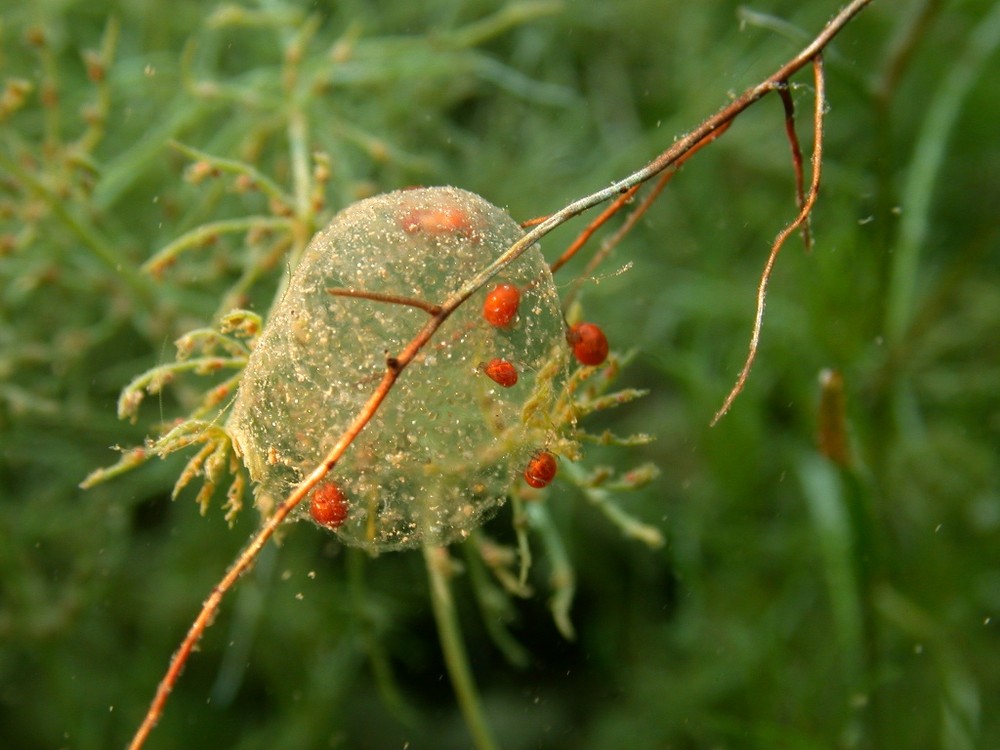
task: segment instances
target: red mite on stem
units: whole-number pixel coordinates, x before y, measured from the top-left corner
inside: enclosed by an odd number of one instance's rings
[[[542,488],[551,483],[557,472],[557,461],[555,456],[551,453],[547,451],[540,451],[533,456],[524,472],[525,481],[533,488]]]
[[[567,341],[572,346],[574,355],[581,364],[592,366],[600,365],[606,360],[609,350],[607,338],[600,327],[592,323],[579,323],[572,326],[567,333]]]
[[[483,372],[492,380],[505,388],[513,387],[518,381],[518,373],[514,365],[505,359],[495,358],[483,365]]]
[[[317,524],[328,528],[335,529],[342,525],[348,516],[349,506],[346,496],[339,486],[332,482],[327,482],[316,487],[313,491],[310,502],[310,515]]]
[[[521,295],[517,287],[510,284],[502,283],[493,288],[486,296],[483,307],[483,316],[489,324],[495,327],[506,327],[512,323],[517,313]]]

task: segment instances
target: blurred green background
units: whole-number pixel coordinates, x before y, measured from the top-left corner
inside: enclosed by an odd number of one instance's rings
[[[575,642],[559,637],[546,606],[544,562],[533,572],[538,597],[519,603],[512,629],[531,655],[527,666],[513,667],[488,637],[465,576],[455,582],[465,635],[490,720],[504,748],[1000,748],[1000,344],[1000,141],[996,138],[1000,4],[977,0],[876,0],[829,49],[826,159],[812,254],[790,242],[773,278],[760,355],[746,390],[717,427],[707,427],[745,357],[758,275],[774,234],[794,215],[794,184],[778,99],[766,99],[684,168],[646,218],[585,288],[586,317],[601,322],[617,350],[639,350],[622,381],[653,393],[590,426],[653,433],[658,441],[638,451],[589,449],[587,465],[657,462],[664,474],[621,505],[664,531],[669,543],[656,552],[624,538],[567,483],[556,483],[547,500],[576,571]],[[331,176],[321,222],[356,197],[412,184],[454,184],[477,192],[522,219],[546,213],[635,169],[708,114],[792,56],[838,7],[837,0],[685,3],[662,0],[498,6],[487,2],[259,3],[238,7],[196,3],[43,1],[0,9],[0,564],[0,746],[17,749],[122,747],[133,732],[171,655],[204,597],[257,525],[251,509],[230,530],[217,501],[202,519],[190,488],[174,503],[168,495],[184,459],[157,461],[84,493],[82,478],[187,409],[195,390],[182,382],[144,406],[137,424],[115,420],[117,392],[138,372],[173,358],[173,339],[217,316],[222,295],[241,271],[242,237],[224,237],[153,279],[138,267],[172,239],[204,222],[266,211],[266,201],[223,180],[191,185],[171,138],[222,157],[242,159],[289,187],[289,113],[302,117],[310,148],[330,154]],[[470,745],[440,659],[419,552],[363,559],[307,525],[295,525],[239,585],[182,676],[148,748],[464,748]],[[850,458],[839,466],[818,453],[819,374],[829,367],[843,375]],[[794,80],[806,150],[812,79],[807,72]],[[300,74],[324,83],[306,92],[288,79],[287,50],[301,51]],[[584,226],[579,220],[544,241],[550,259]],[[387,692],[372,664],[390,668],[398,693]],[[510,518],[502,512],[487,530],[505,539]],[[117,26],[114,54],[101,46]]]

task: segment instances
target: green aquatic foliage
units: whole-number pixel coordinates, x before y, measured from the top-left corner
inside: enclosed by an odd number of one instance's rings
[[[826,161],[809,254],[789,243],[772,282],[760,355],[741,400],[715,429],[706,427],[741,362],[767,244],[795,209],[780,105],[764,102],[683,168],[630,237],[578,285],[588,319],[600,321],[614,347],[607,367],[568,375],[581,416],[566,432],[584,459],[560,458],[557,480],[538,493],[517,482],[505,506],[451,553],[446,569],[484,705],[504,750],[533,747],[989,747],[1000,744],[1000,652],[997,648],[1000,463],[996,449],[997,322],[1000,318],[995,210],[996,4],[990,0],[876,0],[829,49]],[[244,351],[206,343],[222,335],[248,351],[313,235],[343,206],[405,185],[462,185],[523,220],[549,212],[640,164],[794,51],[841,3],[782,3],[765,15],[741,2],[564,4],[462,2],[227,5],[58,1],[8,4],[0,14],[0,718],[6,744],[21,748],[122,746],[197,607],[260,521],[256,512],[223,510],[234,478],[242,476],[244,505],[253,485],[238,459],[218,452]],[[183,675],[149,746],[469,746],[438,652],[424,565],[411,551],[371,558],[304,524],[291,525],[238,586]],[[842,375],[842,452],[816,450],[822,371]],[[655,550],[622,541],[617,507],[666,542]],[[81,478],[120,457],[136,467],[80,492]],[[260,316],[257,333],[223,329],[232,309]],[[606,411],[589,408],[616,390],[650,394]],[[132,381],[144,396],[129,395],[135,418],[117,419],[116,400]],[[801,76],[788,89],[801,114],[809,108],[811,85]],[[647,433],[658,439],[623,451],[615,442]],[[549,261],[572,238],[545,239]],[[207,479],[214,482],[205,520],[198,514]],[[201,368],[215,357],[234,366]],[[170,502],[178,478],[191,479]]]

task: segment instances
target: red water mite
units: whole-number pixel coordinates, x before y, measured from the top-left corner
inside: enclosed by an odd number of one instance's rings
[[[432,208],[414,208],[407,212],[399,222],[406,233],[414,234],[421,231],[429,234],[468,233],[472,228],[469,217],[462,209],[452,206],[445,206]]]
[[[551,453],[547,451],[540,451],[533,456],[524,472],[525,481],[533,488],[542,488],[551,483],[557,472],[557,461],[555,456]]]
[[[513,387],[518,381],[518,373],[514,365],[510,362],[501,358],[493,358],[483,366],[483,372],[492,380],[505,388]]]
[[[348,516],[349,506],[346,496],[337,484],[329,481],[318,486],[313,490],[310,503],[310,515],[317,524],[333,529],[337,528],[342,525]]]
[[[501,283],[494,287],[486,296],[483,307],[483,316],[489,324],[495,327],[505,327],[510,325],[517,313],[521,295],[517,287],[506,283]]]
[[[606,336],[600,327],[592,323],[579,323],[572,326],[567,333],[567,341],[572,346],[574,355],[581,364],[593,366],[602,364],[608,356],[609,346]]]

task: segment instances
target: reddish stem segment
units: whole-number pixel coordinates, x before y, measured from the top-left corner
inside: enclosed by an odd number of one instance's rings
[[[327,292],[334,296],[357,298],[415,307],[420,309],[433,316],[440,312],[442,306],[427,302],[421,299],[389,294],[343,288],[327,288]]]
[[[795,174],[797,207],[801,210],[805,201],[805,185],[802,154],[800,145],[795,126],[795,106],[787,82],[778,90],[784,109],[786,135],[789,141],[792,155],[793,169]],[[807,250],[811,249],[812,243],[810,224],[808,217],[802,226],[802,233],[803,241]]]
[[[613,216],[625,205],[629,202],[641,186],[641,183],[632,187],[621,195],[593,221],[585,228],[557,260],[551,264],[550,269],[553,274],[569,261],[577,252],[602,225]]]

